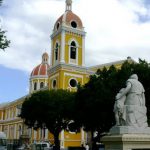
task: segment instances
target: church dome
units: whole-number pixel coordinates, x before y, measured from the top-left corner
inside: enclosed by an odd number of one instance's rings
[[[47,70],[49,66],[48,64],[43,64],[41,63],[40,65],[36,66],[33,70],[31,74],[31,77],[36,76],[47,76]]]
[[[71,11],[66,11],[63,15],[59,17],[59,18],[56,22],[54,26],[54,30],[58,30],[59,28],[62,24],[63,23],[68,26],[72,27],[73,28],[78,28],[82,29],[83,27],[81,19],[75,14]]]
[[[73,13],[71,9],[72,9],[72,1],[70,0],[66,0],[66,10],[64,14],[59,17],[54,26],[54,31],[58,30],[61,25],[62,27],[62,24],[70,27],[75,28],[82,29],[83,27],[82,21],[81,20],[77,15]]]
[[[42,56],[42,63],[35,67],[31,73],[31,77],[38,76],[42,76],[40,77],[44,76],[48,76],[48,75],[47,71],[50,66],[49,67],[48,61],[49,57],[47,53],[44,53]]]

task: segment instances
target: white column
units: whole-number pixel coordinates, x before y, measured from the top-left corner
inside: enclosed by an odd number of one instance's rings
[[[32,128],[28,128],[27,131],[27,133],[31,139],[32,136],[31,133],[32,135]]]
[[[85,36],[83,36],[82,39],[82,66],[85,66]]]
[[[60,140],[61,143],[60,144],[61,148],[64,148],[64,130],[62,130],[61,133],[61,142]]]
[[[85,141],[87,144],[88,140],[88,132],[86,132],[85,135]]]
[[[15,117],[18,117],[18,108],[16,106],[16,112]]]
[[[37,140],[37,131],[34,130],[34,140]]]
[[[81,144],[85,144],[85,141],[84,132],[83,128],[81,128]]]
[[[31,83],[32,81],[31,85],[32,83],[31,91],[29,92],[33,92],[34,90],[34,84],[32,79]]]
[[[32,89],[32,82],[30,78],[30,82],[29,93],[31,93]]]
[[[51,56],[50,61],[50,65],[54,64],[53,63],[52,61],[53,61],[52,57],[53,59],[53,38],[51,41],[51,53],[50,51]]]
[[[8,119],[10,119],[10,107],[8,110]]]
[[[41,89],[40,88],[40,83],[38,78],[37,86],[37,90]]]
[[[1,115],[1,120],[4,120],[4,114],[2,110]]]
[[[33,139],[33,137],[32,133],[33,129],[31,127],[29,130],[29,135],[31,143]]]
[[[39,134],[39,140],[43,139],[42,138],[42,129],[41,128],[38,130]]]
[[[82,66],[85,66],[85,36],[83,36],[82,39]]]
[[[45,138],[47,141],[48,137],[48,129],[45,129]]]
[[[17,127],[15,123],[14,128],[14,139],[18,138],[16,136]]]
[[[79,48],[77,48],[76,51],[76,65],[80,65],[78,63],[79,57],[79,53],[78,52]],[[69,56],[70,56],[70,55],[69,54]]]
[[[7,139],[11,138],[9,136],[10,134],[9,133],[10,129],[9,131],[9,124],[7,127]]]
[[[15,116],[15,108],[13,106],[12,111],[12,117],[14,120]]]
[[[65,32],[66,31],[62,30],[61,37],[61,44],[60,57],[60,62],[64,63],[65,62],[64,58],[65,52]]]
[[[16,126],[16,139],[19,139],[19,128],[17,123]]]

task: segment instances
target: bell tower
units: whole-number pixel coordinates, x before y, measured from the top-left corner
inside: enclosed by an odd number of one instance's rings
[[[67,89],[71,91],[75,91],[77,90],[77,86],[80,82],[81,85],[86,83],[88,80],[87,70],[85,67],[85,58],[84,60],[85,54],[85,33],[83,25],[81,20],[77,15],[72,12],[72,0],[66,0],[66,8],[64,14],[63,14],[59,17],[54,25],[53,31],[51,37],[51,66],[48,73],[49,75],[49,89],[56,89],[60,88],[63,89]]]
[[[53,32],[51,36],[51,61],[52,67],[53,67],[59,64],[69,64],[77,66],[84,66],[85,64],[85,58],[84,60],[85,54],[85,32],[82,23],[81,19],[75,14],[72,11],[72,0],[66,0],[66,9],[63,15],[59,17],[54,26]]]

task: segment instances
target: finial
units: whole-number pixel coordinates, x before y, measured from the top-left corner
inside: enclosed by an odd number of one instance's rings
[[[72,0],[66,0],[66,11],[72,10]]]

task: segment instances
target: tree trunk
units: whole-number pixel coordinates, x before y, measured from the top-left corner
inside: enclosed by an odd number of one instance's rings
[[[54,141],[55,147],[54,145],[54,150],[60,150],[60,145],[59,136],[59,132],[55,132],[54,135]]]
[[[91,134],[92,138],[91,136],[92,140],[92,150],[97,150],[96,144],[96,140],[94,136],[94,131],[91,131]]]

